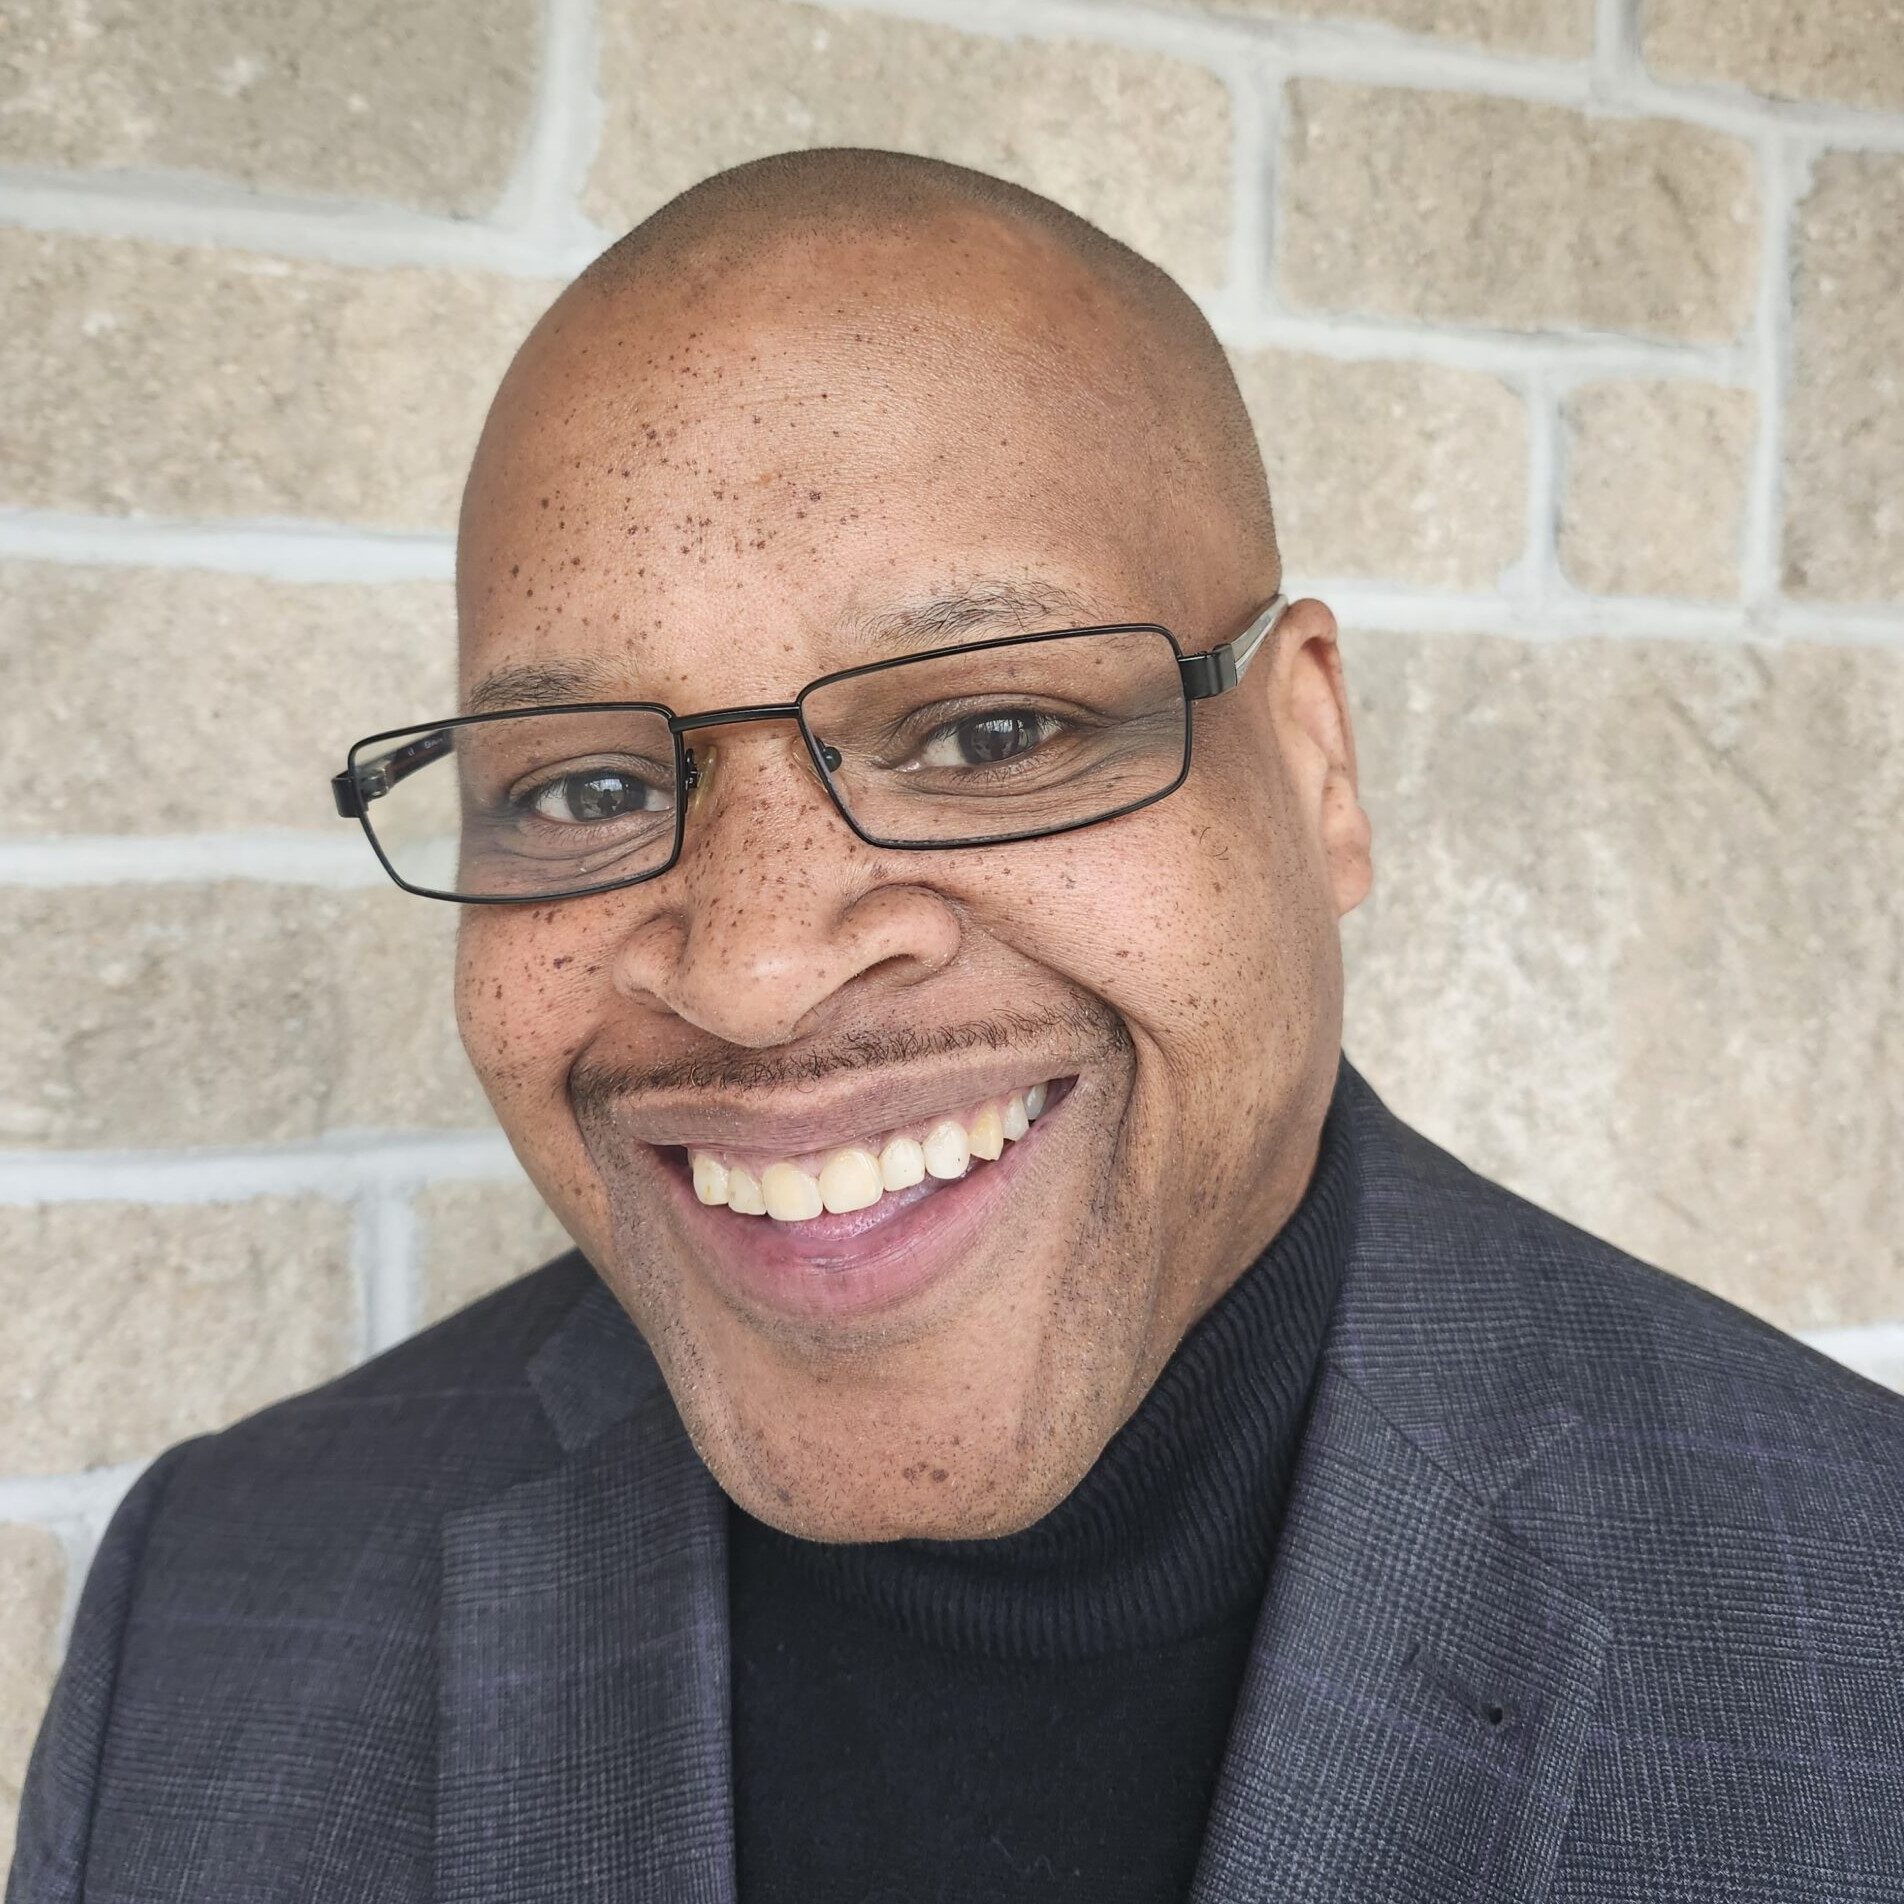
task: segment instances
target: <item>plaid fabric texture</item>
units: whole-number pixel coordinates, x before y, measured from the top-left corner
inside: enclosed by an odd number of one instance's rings
[[[1552,1900],[1557,1904],[1904,1901],[1904,1402],[1726,1303],[1621,1252],[1482,1178],[1392,1115],[1344,1055],[1336,1087],[1356,1158],[1350,1255],[1195,1886],[1194,1904]],[[567,1255],[335,1381],[166,1451],[127,1494],[100,1548],[28,1773],[7,1904],[386,1904],[435,1898],[453,1904],[733,1904],[722,1505],[633,1326],[585,1261]]]

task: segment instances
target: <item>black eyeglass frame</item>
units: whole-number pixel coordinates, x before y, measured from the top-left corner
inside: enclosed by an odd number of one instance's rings
[[[337,815],[358,820],[381,867],[398,887],[413,895],[461,904],[504,905],[548,903],[621,889],[661,877],[678,863],[684,843],[688,799],[698,782],[698,769],[684,736],[702,728],[759,720],[794,720],[832,805],[857,839],[883,850],[918,851],[967,849],[1050,837],[1102,823],[1159,802],[1185,783],[1192,763],[1194,722],[1188,717],[1190,705],[1234,689],[1290,604],[1280,591],[1257,612],[1243,632],[1207,651],[1185,654],[1172,631],[1158,623],[1127,623],[1042,631],[904,654],[831,672],[806,684],[792,702],[746,705],[680,715],[664,704],[638,701],[577,703],[497,710],[365,735],[348,749],[346,767],[330,780]],[[1123,633],[1155,633],[1167,640],[1176,658],[1186,711],[1182,762],[1174,779],[1157,791],[1090,818],[1006,834],[928,841],[892,841],[867,832],[850,813],[831,777],[839,761],[809,727],[804,710],[808,696],[839,682],[921,662],[1052,640]],[[400,875],[378,840],[367,806],[404,778],[450,751],[452,729],[542,714],[651,713],[664,718],[673,741],[677,787],[673,839],[666,861],[648,871],[586,887],[525,894],[468,895],[415,885]],[[392,741],[403,743],[373,760],[359,760],[364,750]]]

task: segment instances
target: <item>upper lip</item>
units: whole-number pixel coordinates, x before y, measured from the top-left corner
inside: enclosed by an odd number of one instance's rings
[[[1058,1058],[1045,1062],[1001,1055],[981,1065],[951,1063],[926,1073],[846,1073],[827,1083],[764,1092],[624,1099],[616,1118],[624,1133],[656,1146],[724,1146],[785,1156],[821,1151],[902,1127],[919,1124],[1028,1087],[1072,1075],[1077,1068]]]

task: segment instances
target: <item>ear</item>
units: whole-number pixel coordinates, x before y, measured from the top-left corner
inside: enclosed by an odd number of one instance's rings
[[[1335,616],[1321,600],[1308,597],[1291,604],[1277,630],[1277,649],[1269,671],[1276,729],[1302,823],[1311,829],[1325,866],[1338,918],[1358,906],[1372,888],[1372,825],[1359,797],[1356,751]]]

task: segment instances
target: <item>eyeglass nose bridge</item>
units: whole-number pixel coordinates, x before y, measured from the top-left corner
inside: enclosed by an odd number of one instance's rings
[[[670,717],[669,726],[678,737],[701,729],[762,720],[793,720],[799,728],[811,751],[816,754],[825,773],[830,774],[838,769],[842,761],[839,751],[826,744],[808,730],[798,702],[746,705]],[[684,792],[692,793],[699,782],[699,770],[690,745],[685,754]]]

